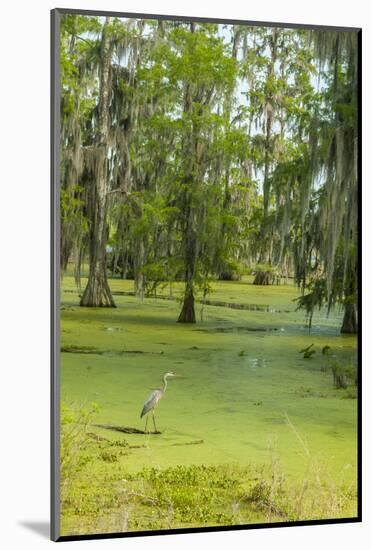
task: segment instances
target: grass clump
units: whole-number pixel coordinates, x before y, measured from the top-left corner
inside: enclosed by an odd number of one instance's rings
[[[351,385],[357,387],[357,369],[356,365],[352,364],[343,364],[339,361],[333,360],[330,364],[331,371],[333,376],[333,384],[336,389],[347,389]]]
[[[235,520],[232,503],[236,498],[242,481],[237,472],[225,466],[190,465],[172,467],[161,470],[153,468],[143,470],[138,476],[145,481],[146,491],[162,506],[171,511],[172,521],[175,526],[186,525],[191,526],[202,525],[226,525],[233,524]]]
[[[79,474],[82,469],[92,458],[88,451],[89,441],[89,431],[92,419],[98,408],[96,404],[92,403],[89,407],[68,405],[67,403],[62,402],[60,408],[60,421],[61,425],[60,442],[60,462],[61,494],[62,500],[73,482]]]
[[[343,517],[352,517],[356,515],[356,489],[349,486],[336,484],[329,478],[326,471],[314,460],[309,460],[307,474],[301,480],[292,481],[285,475],[277,464],[261,471],[256,481],[242,500],[253,512],[262,514],[264,518],[258,522],[301,521],[310,520],[331,519]]]
[[[329,478],[308,455],[308,474],[301,480],[292,480],[284,474],[277,459],[273,458],[269,467],[240,467],[234,464],[214,465],[182,465],[164,468],[145,468],[133,473],[127,471],[124,454],[121,448],[109,442],[89,438],[91,458],[89,462],[83,460],[63,502],[62,511],[62,534],[94,533],[120,531],[135,531],[207,526],[218,526],[332,518],[355,516],[356,492],[351,488],[332,483]],[[77,453],[84,457],[85,449],[82,445]]]

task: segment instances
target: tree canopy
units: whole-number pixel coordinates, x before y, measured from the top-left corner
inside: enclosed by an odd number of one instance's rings
[[[64,270],[72,257],[78,286],[83,259],[89,263],[89,278],[81,299],[81,306],[115,306],[106,275],[108,267],[117,276],[134,278],[136,293],[141,299],[154,293],[161,282],[184,281],[184,295],[178,322],[195,322],[195,293],[207,296],[212,278],[229,279],[251,269],[257,284],[268,284],[278,278],[293,276],[301,290],[298,305],[306,310],[310,323],[315,307],[344,305],[343,332],[357,331],[357,209],[358,85],[357,33],[142,19],[62,15],[61,28],[61,263]]]

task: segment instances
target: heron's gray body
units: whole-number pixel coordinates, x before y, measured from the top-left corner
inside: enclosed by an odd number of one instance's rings
[[[166,390],[167,386],[167,378],[175,376],[171,371],[163,376],[163,385],[162,389],[157,389],[152,392],[149,396],[145,402],[140,416],[141,418],[149,412],[152,411],[152,416],[155,433],[158,433],[156,426],[154,414],[154,410],[157,405],[159,401],[163,396]],[[147,417],[144,431],[146,432],[147,426],[148,417]]]
[[[155,389],[149,396],[144,405],[140,416],[141,418],[150,411],[154,409],[164,393],[164,391],[160,389]]]

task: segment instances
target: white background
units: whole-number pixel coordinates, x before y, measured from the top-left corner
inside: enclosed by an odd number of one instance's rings
[[[364,281],[370,282],[370,257],[367,250],[370,237],[369,213],[367,208],[371,203],[369,187],[370,167],[370,53],[370,21],[366,0],[339,0],[335,2],[286,0],[225,1],[217,4],[211,0],[165,1],[71,0],[57,3],[47,0],[8,0],[1,6],[0,51],[1,100],[0,135],[1,144],[0,183],[0,279],[0,394],[1,416],[0,449],[0,544],[7,549],[17,548],[38,549],[54,545],[48,539],[49,499],[49,160],[49,10],[58,7],[230,18],[253,20],[363,27],[364,131],[363,209],[365,221],[363,237]],[[348,550],[356,545],[360,550],[371,546],[366,540],[371,537],[370,478],[370,437],[366,437],[370,415],[370,349],[368,345],[370,310],[369,292],[364,294],[364,458],[364,524],[356,524],[257,530],[228,533],[197,534],[79,542],[68,543],[70,548],[124,547],[128,549],[195,548],[213,547],[294,549],[331,548]]]

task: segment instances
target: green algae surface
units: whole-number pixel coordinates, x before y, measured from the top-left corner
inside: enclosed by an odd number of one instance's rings
[[[97,409],[90,431],[110,445],[123,443],[131,449],[112,461],[105,460],[106,474],[123,468],[128,476],[145,470],[166,471],[179,467],[247,468],[254,472],[272,462],[272,452],[289,480],[300,482],[307,475],[309,463],[325,469],[327,477],[339,486],[355,487],[357,476],[357,403],[355,391],[334,389],[332,381],[331,360],[345,365],[354,363],[356,355],[356,337],[340,335],[341,311],[328,317],[320,311],[314,318],[311,332],[306,328],[303,312],[296,310],[297,288],[292,284],[262,287],[252,285],[248,278],[238,282],[216,282],[208,299],[213,305],[197,304],[197,318],[204,318],[195,325],[178,324],[180,285],[173,285],[171,297],[168,288],[162,288],[158,296],[139,301],[133,294],[133,281],[110,280],[117,309],[80,308],[78,293],[70,276],[62,281],[61,300],[61,401],[71,405],[86,406],[96,402]],[[146,420],[139,418],[143,403],[152,390],[161,386],[161,376],[168,371],[174,371],[178,376],[169,382],[167,390],[156,410],[156,423],[161,434],[121,433],[108,427],[143,430]],[[85,468],[85,474],[99,477],[97,464],[93,460]],[[73,521],[66,511],[65,532],[75,532]],[[300,351],[312,344],[315,354],[306,360]],[[331,346],[327,354],[322,353],[323,346]],[[152,418],[147,424],[153,432]]]

